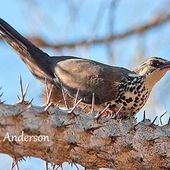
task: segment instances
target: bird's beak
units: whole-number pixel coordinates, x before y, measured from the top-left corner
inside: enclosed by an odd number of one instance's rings
[[[162,65],[160,69],[163,70],[168,69],[166,70],[170,70],[170,61],[168,61],[163,65]]]

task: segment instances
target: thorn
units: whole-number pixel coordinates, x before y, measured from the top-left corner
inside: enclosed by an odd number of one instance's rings
[[[106,104],[108,105],[93,118],[96,118],[98,120],[102,115],[110,106],[112,104],[108,103],[110,104]]]
[[[69,115],[71,112],[72,114],[74,110],[75,110],[82,100],[81,98],[74,106],[69,112],[68,110]]]
[[[11,164],[10,170],[14,170],[15,166],[16,168],[16,170],[20,170],[19,169],[18,161],[17,160],[13,158],[13,160]]]
[[[121,104],[121,105],[117,112],[116,112],[114,117],[112,118],[115,119],[118,117],[118,116],[123,106],[123,104]]]
[[[111,142],[115,143],[118,137],[122,137],[118,135],[116,136],[108,136],[111,138]]]
[[[163,125],[162,118],[167,112],[164,112],[160,117],[160,124]]]
[[[45,161],[45,170],[49,170],[48,165],[49,165],[48,161]]]
[[[142,122],[138,122],[138,123],[134,125],[132,129],[134,129],[136,132],[136,127]]]
[[[20,74],[19,80],[20,84],[20,88],[21,96],[17,95],[17,97],[19,101],[18,103],[27,105],[29,103],[25,101],[25,98],[28,90],[29,84],[27,83],[25,88],[23,91],[23,84],[21,75]]]
[[[4,104],[5,101],[1,101],[1,99],[0,100],[0,104]],[[3,92],[0,94],[0,98],[2,97],[4,93]],[[0,92],[2,89],[2,87],[0,87]]]
[[[93,92],[92,97],[92,103],[91,112],[89,113],[93,113],[94,111],[95,98],[95,94]]]
[[[0,95],[0,99],[2,97],[3,93],[3,91]]]
[[[73,162],[71,163],[72,167],[74,165],[75,166],[77,170],[80,170],[77,164]]]
[[[31,105],[34,99],[33,97],[28,103],[30,105]]]
[[[53,103],[49,103],[44,109],[44,111],[48,111],[48,110],[52,105],[53,107]]]
[[[78,87],[77,92],[75,98],[74,105],[73,108],[76,104],[78,99],[79,93],[79,89]]]
[[[166,124],[170,125],[170,118],[169,116],[168,123]]]
[[[71,125],[74,125],[76,123],[74,122],[65,124],[64,120],[58,128],[66,128]]]
[[[65,93],[64,87],[63,86],[61,82],[61,88],[64,102],[66,109],[70,109],[69,108],[67,104]]]
[[[142,119],[143,123],[146,119],[146,114],[145,109],[143,115],[143,121]]]
[[[64,170],[62,164],[61,165],[57,165],[59,166],[55,169],[58,170],[60,168],[62,169],[60,170]]]
[[[105,127],[103,126],[95,126],[97,127],[92,127],[85,129],[84,130],[89,133],[92,132],[93,132],[98,129],[102,128],[100,127]]]
[[[150,125],[154,125],[155,122],[158,117],[159,116],[156,116]]]
[[[54,163],[51,163],[51,166],[52,170],[56,170],[56,166],[58,166]]]

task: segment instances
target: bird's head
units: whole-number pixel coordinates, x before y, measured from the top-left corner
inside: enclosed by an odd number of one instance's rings
[[[145,76],[146,80],[146,82],[151,89],[164,75],[165,75],[168,70],[170,70],[170,61],[168,61],[168,60],[157,57],[153,57],[148,59],[143,63],[135,70],[134,71],[138,74],[144,76]]]

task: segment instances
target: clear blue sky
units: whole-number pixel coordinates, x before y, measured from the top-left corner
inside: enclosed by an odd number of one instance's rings
[[[90,39],[96,36],[99,37],[105,36],[108,32],[108,24],[107,22],[108,12],[106,8],[110,2],[110,0],[106,1],[102,0],[88,0],[84,1],[78,0],[81,5],[79,11],[76,7],[71,16],[67,6],[70,0],[66,1],[48,1],[36,0],[27,2],[20,0],[7,0],[1,2],[0,9],[0,17],[4,19],[17,29],[21,33],[24,35],[39,35],[51,43],[62,42],[69,42],[79,39],[86,38]],[[0,84],[3,88],[4,93],[3,98],[7,103],[15,103],[17,99],[17,94],[19,94],[19,75],[21,75],[25,84],[29,82],[30,86],[27,97],[27,99],[34,98],[34,104],[37,105],[43,104],[40,100],[41,84],[34,78],[20,59],[4,42],[0,42]],[[138,26],[150,20],[163,3],[167,3],[167,0],[150,1],[146,0],[129,0],[131,1],[121,0],[119,4],[116,12],[114,30],[116,32],[122,32],[132,27]],[[164,27],[160,27],[156,30],[147,32],[143,39],[140,41],[144,41],[145,51],[145,58],[152,56],[160,56],[164,58],[170,59],[170,37],[169,32],[170,22]],[[114,50],[116,56],[115,65],[133,68],[138,64],[129,59],[135,56],[140,48],[138,47],[139,41],[139,36],[134,36],[122,41],[115,42]],[[43,49],[52,55],[74,55],[84,57],[89,57],[95,60],[106,63],[108,62],[107,58],[108,54],[105,46],[93,46],[87,49],[83,48],[72,50],[55,51],[48,49]],[[157,100],[157,105],[151,109],[146,109],[148,113],[153,112],[154,114],[147,114],[152,118],[157,114],[164,112],[166,109],[170,114],[169,100],[166,89],[170,87],[170,72],[155,88],[154,100]],[[36,170],[43,169],[44,163],[38,159],[27,159],[26,163],[20,163],[21,170]],[[8,159],[3,154],[0,158],[0,164],[5,167],[6,170],[10,163]],[[100,17],[100,23],[95,34],[91,29],[91,24]],[[103,3],[102,9],[106,12],[101,16],[97,16],[97,12],[101,3]],[[139,120],[142,114],[138,114]],[[42,22],[39,20],[43,18]]]

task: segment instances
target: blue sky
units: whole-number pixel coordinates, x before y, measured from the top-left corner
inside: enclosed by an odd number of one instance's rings
[[[7,0],[1,2],[0,11],[0,17],[4,19],[17,29],[21,33],[28,36],[35,35],[39,35],[51,43],[64,42],[70,42],[84,38],[89,39],[96,37],[102,37],[108,34],[108,23],[107,19],[109,14],[107,8],[110,0],[106,1],[102,0],[85,1],[77,0],[80,5],[80,9],[75,6],[75,10],[71,15],[68,7],[70,0],[60,1],[35,0],[26,2],[21,0]],[[134,62],[134,57],[143,46],[145,47],[144,56],[146,58],[150,56],[160,56],[167,59],[170,59],[170,38],[169,34],[170,30],[170,23],[167,23],[166,26],[162,26],[152,31],[147,32],[141,39],[139,36],[133,36],[122,41],[116,41],[114,44],[114,51],[116,58],[114,64],[125,67],[132,68],[136,67],[139,63]],[[20,59],[4,42],[0,42],[0,74],[1,72],[0,84],[3,88],[4,93],[3,98],[7,103],[15,103],[17,99],[17,94],[19,94],[19,75],[21,75],[25,84],[29,82],[30,87],[28,92],[27,99],[35,98],[33,102],[36,105],[41,105],[40,94],[42,85],[34,78]],[[138,26],[150,20],[155,14],[164,10],[163,5],[169,1],[167,0],[158,0],[153,3],[153,1],[143,0],[130,0],[132,1],[121,0],[116,11],[114,26],[114,32],[119,33],[127,30],[133,27]],[[157,102],[154,108],[149,106],[145,108],[149,114],[147,116],[151,118],[162,113],[166,110],[170,113],[169,101],[167,89],[170,87],[170,73],[168,73],[166,77],[163,78],[154,89],[154,95],[153,100]],[[81,48],[70,50],[55,51],[50,49],[43,49],[51,55],[73,55],[90,58],[101,62],[108,63],[107,55],[108,56],[107,48],[104,46],[99,46],[95,45],[89,48]],[[20,164],[22,170],[43,169],[44,163],[38,159],[29,159],[24,163]],[[0,158],[0,163],[1,161],[6,168],[10,163],[8,158],[3,155]],[[98,27],[93,31],[91,27],[93,22],[99,20]],[[102,3],[103,14],[98,17],[97,12],[101,3]],[[142,116],[142,114],[138,114],[139,120]],[[164,119],[166,122],[168,115]],[[157,11],[160,7],[161,11]],[[40,19],[44,19],[41,22]]]

